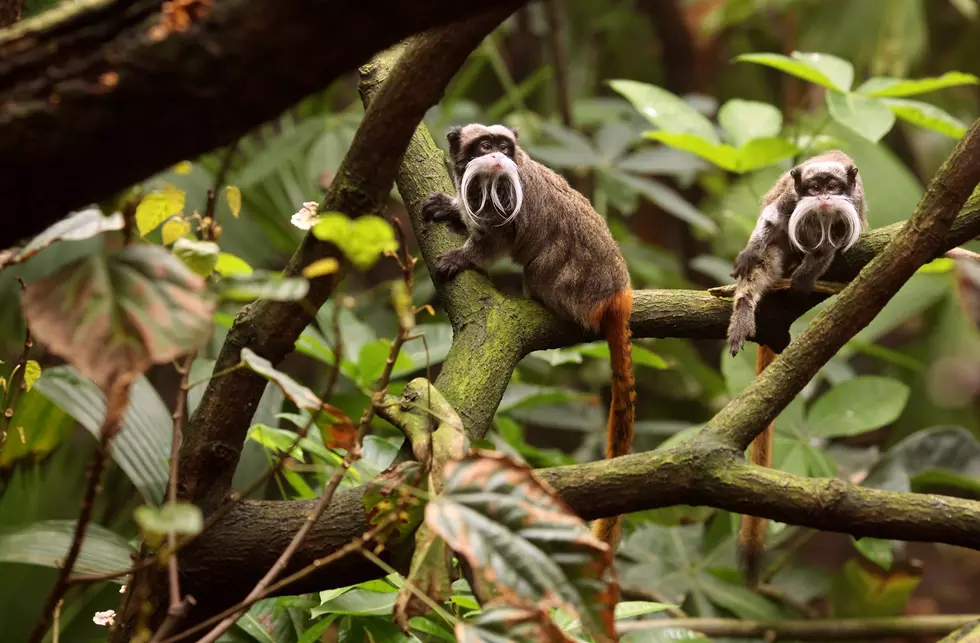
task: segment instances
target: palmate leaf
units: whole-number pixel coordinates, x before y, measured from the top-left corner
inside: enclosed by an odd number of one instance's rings
[[[536,643],[540,641],[571,642],[575,640],[564,634],[548,617],[545,611],[531,603],[524,603],[516,605],[502,603],[488,606],[486,610],[472,619],[458,621],[455,629],[456,639],[459,643]]]
[[[598,641],[615,640],[613,612],[617,593],[612,553],[608,546],[591,534],[583,521],[567,508],[554,492],[525,465],[521,465],[498,453],[476,451],[462,460],[450,462],[445,469],[446,486],[442,494],[426,506],[425,523],[470,565],[478,582],[487,584],[476,594],[486,596],[491,591],[524,602],[533,602],[543,609],[559,606],[582,621],[584,629]]]
[[[142,372],[152,364],[168,362],[199,345],[210,333],[214,302],[205,293],[205,283],[159,245],[137,244],[110,255],[95,255],[70,264],[50,277],[27,284],[22,299],[25,316],[36,338],[105,390],[116,373]]]

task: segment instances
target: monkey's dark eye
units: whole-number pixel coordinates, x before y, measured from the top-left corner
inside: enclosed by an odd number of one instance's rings
[[[500,151],[505,154],[509,155],[510,153],[510,147],[508,144],[504,143],[499,146]]]
[[[488,153],[492,151],[493,147],[489,141],[483,141],[479,147],[480,151],[484,153]]]
[[[820,190],[818,186],[814,184],[811,184],[808,188],[807,190],[809,195],[816,195],[820,193]]]
[[[840,190],[840,184],[835,181],[830,181],[827,185],[827,193],[838,193]]]

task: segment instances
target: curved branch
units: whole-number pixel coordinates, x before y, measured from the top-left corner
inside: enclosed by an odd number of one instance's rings
[[[30,216],[11,217],[0,233],[0,249],[40,232],[72,209],[105,198],[165,167],[228,143],[320,89],[376,52],[411,34],[494,9],[516,9],[523,0],[487,0],[477,3],[454,0],[361,0],[357,2],[311,2],[307,0],[227,0],[211,3],[207,15],[184,32],[161,33],[161,0],[95,0],[48,12],[0,33],[0,175],[18,178],[0,183],[0,209],[7,212],[31,212]],[[441,64],[436,56],[429,63],[436,68]]]

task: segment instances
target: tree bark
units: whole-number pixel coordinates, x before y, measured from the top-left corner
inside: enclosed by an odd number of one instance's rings
[[[158,40],[161,0],[105,0],[51,11],[0,33],[0,175],[12,179],[0,182],[0,211],[9,213],[0,232],[0,248],[6,248],[40,232],[70,211],[102,199],[171,165],[229,143],[243,133],[271,119],[384,48],[413,33],[495,9],[514,10],[524,0],[487,0],[477,3],[454,0],[363,0],[355,3],[300,0],[225,0],[213,3],[208,14],[184,32],[173,32]]]

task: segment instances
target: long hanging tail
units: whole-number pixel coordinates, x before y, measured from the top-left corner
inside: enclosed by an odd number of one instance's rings
[[[606,458],[613,458],[630,453],[634,433],[635,397],[629,322],[632,309],[632,290],[627,288],[611,298],[605,310],[602,325],[610,349],[612,376],[612,394],[607,429],[607,443]],[[593,532],[600,539],[615,548],[619,541],[623,516],[600,519],[594,523]]]
[[[759,580],[759,568],[764,551],[767,520],[757,516],[742,515],[739,532],[739,550],[748,586],[756,586]],[[770,467],[772,459],[773,425],[771,422],[750,444],[750,461],[755,465]],[[769,347],[760,344],[757,348],[756,375],[760,374],[775,358],[775,354]]]

